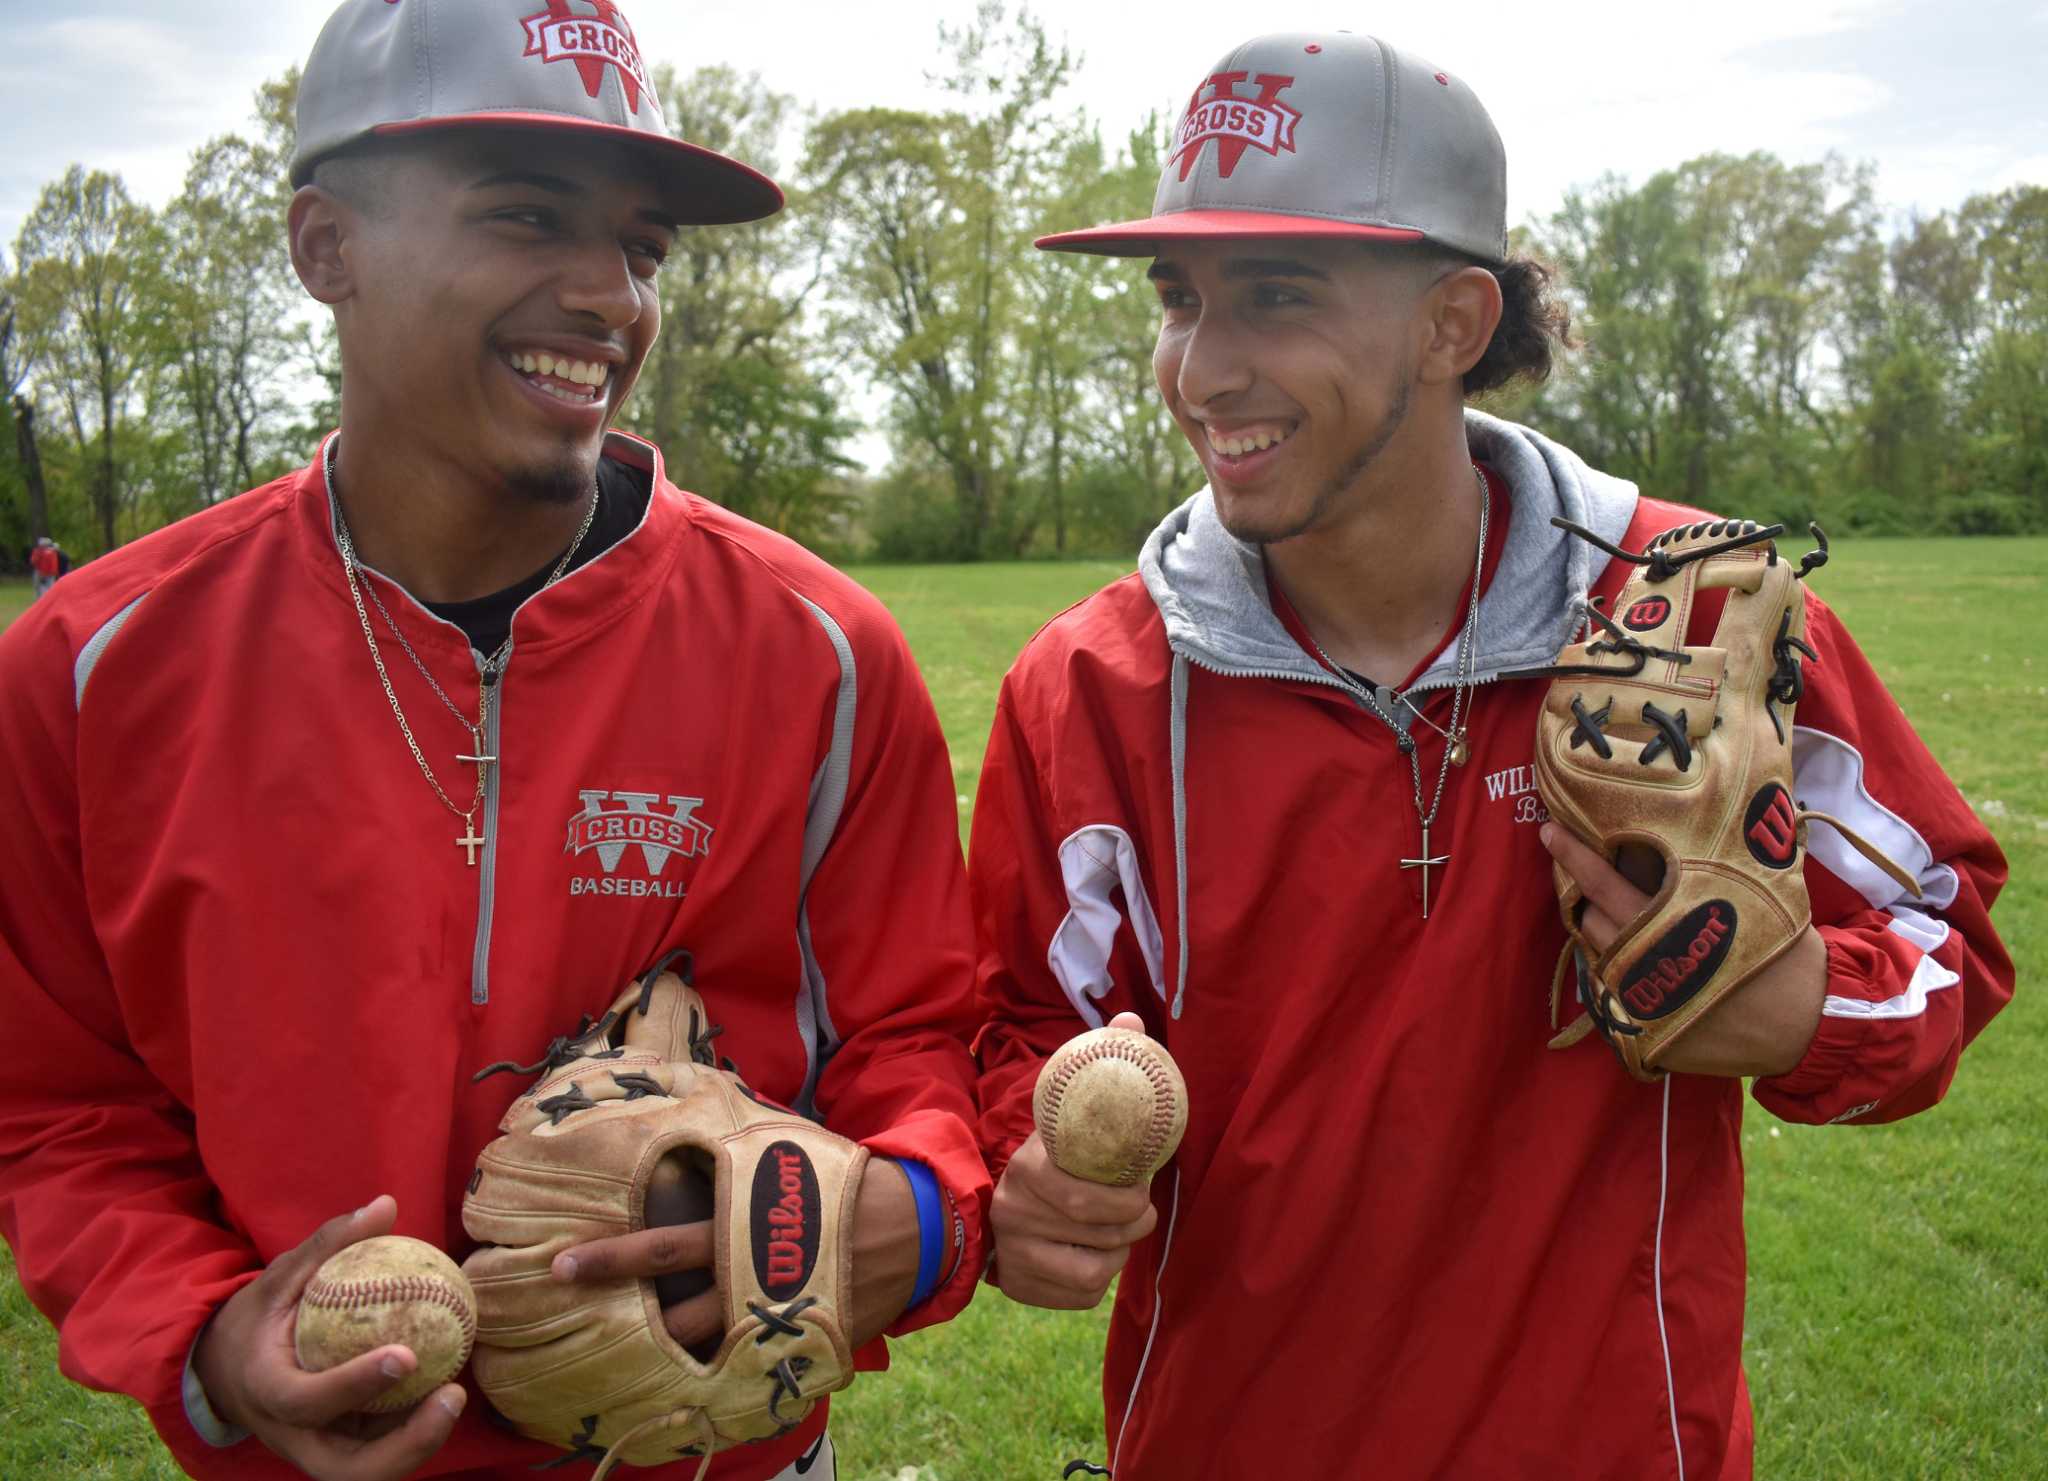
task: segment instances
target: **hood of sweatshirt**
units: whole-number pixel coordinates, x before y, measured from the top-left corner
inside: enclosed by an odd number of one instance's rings
[[[1484,683],[1504,670],[1550,663],[1580,622],[1579,606],[1608,556],[1549,523],[1561,515],[1614,542],[1624,533],[1636,509],[1637,487],[1592,469],[1568,449],[1522,426],[1467,409],[1466,434],[1472,457],[1491,466],[1511,488],[1512,517],[1501,562],[1480,603],[1474,637],[1472,679]],[[1329,681],[1328,672],[1292,638],[1272,609],[1261,550],[1230,535],[1219,523],[1211,492],[1205,487],[1169,515],[1148,538],[1138,559],[1141,576],[1164,621],[1174,654],[1221,673]],[[1438,656],[1413,688],[1421,691],[1451,684],[1456,656],[1454,643]]]

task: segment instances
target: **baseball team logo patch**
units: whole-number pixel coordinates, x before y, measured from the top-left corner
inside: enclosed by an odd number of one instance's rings
[[[704,798],[635,791],[581,790],[582,809],[569,818],[564,852],[579,860],[591,854],[602,873],[571,875],[570,895],[655,896],[680,899],[686,893],[684,880],[667,876],[671,862],[708,855],[715,829],[696,813]],[[644,866],[644,875],[622,865],[630,856]]]
[[[1282,151],[1295,152],[1295,132],[1303,114],[1279,100],[1279,94],[1295,82],[1293,75],[1265,73],[1225,72],[1212,75],[1196,90],[1177,129],[1171,161],[1178,163],[1178,178],[1185,182],[1204,144],[1216,140],[1219,176],[1229,179],[1247,149],[1255,147],[1275,157]],[[1248,79],[1256,92],[1251,98],[1239,95],[1236,88]]]
[[[627,108],[637,114],[643,93],[658,115],[661,107],[649,83],[648,74],[630,24],[613,0],[547,0],[547,10],[522,19],[527,41],[524,56],[538,56],[543,64],[567,61],[574,65],[590,98],[599,98],[607,66],[618,70]]]
[[[803,1290],[815,1268],[819,1249],[820,1189],[816,1173],[804,1151],[793,1142],[779,1141],[770,1146],[757,1166],[753,1180],[751,1228],[755,1273],[761,1289],[776,1302],[792,1300]]]
[[[1796,860],[1798,848],[1797,817],[1792,799],[1781,784],[1773,782],[1759,790],[1750,803],[1745,814],[1745,840],[1751,855],[1768,868],[1789,869]]]
[[[1702,904],[1673,926],[1642,958],[1624,982],[1619,994],[1629,1013],[1639,1020],[1661,1019],[1683,1005],[1709,981],[1727,955],[1736,936],[1737,912],[1729,901],[1717,899]]]
[[[1649,596],[1636,601],[1622,615],[1621,622],[1624,627],[1639,632],[1656,628],[1668,620],[1672,609],[1669,599],[1662,596]]]

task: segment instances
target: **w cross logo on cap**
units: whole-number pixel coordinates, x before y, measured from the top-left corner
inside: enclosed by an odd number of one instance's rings
[[[1172,162],[1178,162],[1179,180],[1186,181],[1205,142],[1217,140],[1219,177],[1229,179],[1248,147],[1256,147],[1277,158],[1280,150],[1295,151],[1294,132],[1303,114],[1278,100],[1278,95],[1296,82],[1293,75],[1229,71],[1215,73],[1196,89],[1177,131]],[[1255,98],[1238,97],[1235,87],[1248,78],[1258,90]]]
[[[591,99],[599,98],[606,66],[617,68],[628,110],[637,113],[643,90],[659,112],[633,29],[613,0],[582,0],[594,14],[574,10],[575,0],[547,0],[547,10],[522,19],[527,39],[525,56],[539,56],[543,64],[569,60],[574,64]]]

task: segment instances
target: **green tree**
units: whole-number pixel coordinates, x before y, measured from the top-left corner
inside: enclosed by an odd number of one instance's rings
[[[288,411],[285,373],[299,351],[304,331],[295,322],[302,299],[289,260],[283,223],[288,197],[283,160],[272,148],[229,135],[210,140],[196,151],[182,191],[162,216],[170,254],[157,313],[169,387],[185,446],[187,508],[202,507],[262,482],[274,469]]]
[[[1079,539],[1088,548],[1128,557],[1164,515],[1200,485],[1200,464],[1163,403],[1151,365],[1160,312],[1157,297],[1138,260],[1063,253],[1033,253],[1034,266],[1071,284],[1077,294],[1058,331],[1077,376],[1078,395],[1073,420],[1079,433],[1073,511]],[[1047,207],[1047,228],[1061,229],[1148,216],[1162,165],[1166,123],[1155,115],[1130,134],[1121,152],[1106,164],[1092,138],[1065,178],[1060,196]]]
[[[132,491],[125,486],[119,453],[121,434],[156,349],[149,310],[159,287],[160,234],[149,210],[131,200],[119,177],[73,165],[63,179],[45,188],[22,228],[16,248],[20,282],[20,319],[39,382],[63,408],[80,452],[92,449],[86,473],[87,491],[102,551],[120,543],[116,525]]]
[[[1870,236],[1875,211],[1868,173],[1835,160],[1792,166],[1760,152],[1743,158],[1709,155],[1656,175],[1638,189],[1612,176],[1589,190],[1570,192],[1537,244],[1563,267],[1591,352],[1539,399],[1540,414],[1558,423],[1594,459],[1660,495],[1771,517],[1802,519],[1820,509],[1826,492],[1838,488],[1845,427],[1836,340],[1844,311],[1841,274]]]
[[[2026,186],[1968,200],[1958,214],[1958,228],[1971,243],[1981,267],[1978,311],[1964,385],[1963,417],[1971,441],[1970,468],[1980,493],[2012,509],[1986,528],[2040,528],[2048,524],[2048,187]]]
[[[808,336],[805,310],[826,271],[824,231],[804,208],[804,190],[797,185],[791,209],[764,222],[684,231],[658,279],[664,325],[628,409],[628,425],[663,446],[673,477],[696,492],[800,539],[822,540],[848,505],[844,474],[853,466],[837,449],[852,430],[825,381],[813,368],[821,353]],[[727,67],[709,67],[681,76],[664,67],[655,76],[665,115],[677,136],[736,157],[777,176],[778,143],[792,120],[794,101]]]
[[[1024,471],[1033,364],[1019,349],[1019,288],[1048,178],[1071,146],[1073,123],[1052,105],[1073,69],[1072,59],[1027,12],[1011,18],[997,0],[985,0],[969,27],[939,33],[953,60],[944,82],[967,106],[937,114],[871,108],[829,115],[810,131],[808,161],[840,269],[832,330],[891,396],[891,425],[900,458],[943,477],[952,508],[943,552],[962,559],[1019,547],[1028,536],[1028,511],[1017,499]]]

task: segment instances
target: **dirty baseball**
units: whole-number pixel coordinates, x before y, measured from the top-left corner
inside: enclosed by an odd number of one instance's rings
[[[415,1372],[364,1407],[364,1413],[394,1413],[411,1407],[459,1372],[469,1354],[476,1326],[476,1301],[466,1277],[447,1255],[425,1242],[402,1236],[379,1236],[348,1246],[323,1263],[299,1299],[293,1345],[302,1368],[320,1372],[387,1345],[404,1345],[419,1362]]]
[[[1140,1031],[1109,1026],[1086,1032],[1067,1042],[1047,1060],[1033,1092],[1036,1127],[1053,1163],[1074,1176],[1109,1186],[1129,1186],[1148,1180],[1176,1149],[1186,1126],[1187,1098],[1183,1076],[1164,1047]]]

